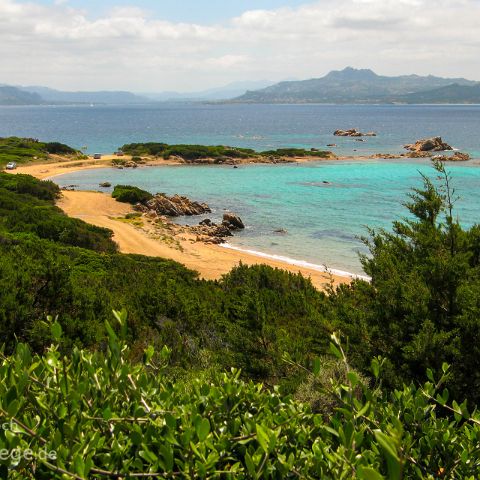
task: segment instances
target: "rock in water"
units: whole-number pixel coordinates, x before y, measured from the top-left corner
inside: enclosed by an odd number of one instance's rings
[[[433,152],[440,151],[453,150],[451,146],[444,142],[441,137],[431,137],[433,138],[417,140],[415,143],[411,144],[404,145],[405,149],[415,152]]]
[[[223,216],[223,220],[222,224],[226,225],[228,228],[233,229],[242,229],[246,228],[242,220],[236,214],[227,212]]]
[[[363,133],[357,130],[358,129],[353,129],[343,130],[339,129],[334,132],[335,137],[336,136],[346,136],[353,137],[372,136],[376,136],[376,132],[371,132]]]
[[[432,157],[432,159],[442,161],[466,161],[470,160],[470,155],[466,153],[459,152],[455,152],[454,154],[450,156],[444,155],[436,155]]]

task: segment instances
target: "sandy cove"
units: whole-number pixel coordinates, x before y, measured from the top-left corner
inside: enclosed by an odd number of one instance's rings
[[[242,251],[226,249],[220,246],[196,242],[192,235],[173,225],[158,227],[151,221],[143,217],[128,221],[124,216],[134,211],[130,205],[118,202],[109,195],[101,192],[79,191],[62,191],[62,197],[56,204],[69,216],[81,219],[91,224],[107,228],[114,232],[113,238],[122,253],[130,253],[161,257],[176,261],[199,273],[201,278],[210,279],[218,279],[241,262],[247,265],[263,264],[295,273],[300,273],[310,279],[317,288],[322,289],[332,282],[336,285],[351,282],[351,277],[335,275],[310,268],[297,266],[274,259],[266,258]],[[111,167],[111,161],[115,156],[105,156],[100,160],[81,160],[34,164],[19,167],[15,172],[27,174],[43,179],[80,170]],[[158,162],[149,162],[148,165],[176,165],[180,162],[162,160]]]

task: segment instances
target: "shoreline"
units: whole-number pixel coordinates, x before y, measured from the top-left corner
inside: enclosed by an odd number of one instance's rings
[[[220,247],[225,248],[260,257],[260,258],[276,260],[294,266],[307,268],[316,271],[341,277],[349,278],[353,280],[356,279],[362,279],[368,281],[372,279],[365,275],[357,274],[350,272],[327,267],[323,265],[316,264],[303,260],[293,259],[293,258],[275,254],[270,254],[250,249],[246,249],[232,245],[227,242],[219,245]]]
[[[107,193],[77,190],[63,192],[57,204],[67,215],[113,231],[113,240],[119,245],[119,252],[129,254],[138,254],[174,260],[199,273],[199,277],[208,280],[217,280],[240,264],[253,265],[262,264],[288,271],[295,274],[299,273],[311,280],[314,286],[320,290],[325,290],[327,286],[349,283],[355,278],[363,278],[347,272],[332,269],[302,261],[251,250],[243,250],[237,247],[207,244],[195,241],[192,235],[181,231],[182,227],[174,224],[159,234],[146,219],[142,225],[134,225],[125,219],[126,214],[133,212],[132,206],[118,202]],[[63,174],[92,169],[112,168],[111,161],[117,156],[111,155],[98,160],[81,160],[35,163],[18,167],[13,173],[28,174],[42,180],[52,179]],[[177,161],[167,161],[163,160],[149,162],[139,168],[159,166],[194,166]],[[310,158],[302,158],[302,163],[311,162]],[[335,161],[335,159],[314,159],[318,161]]]
[[[367,276],[344,271],[284,256],[262,252],[229,244],[213,245],[195,241],[191,233],[183,231],[181,226],[171,222],[169,231],[154,232],[151,225],[147,228],[130,225],[122,217],[134,211],[130,205],[118,203],[106,193],[75,190],[63,192],[63,198],[56,203],[66,214],[109,229],[114,232],[114,240],[118,243],[120,253],[136,253],[149,256],[157,256],[174,260],[199,273],[201,278],[210,279],[218,279],[241,262],[248,265],[265,264],[309,277],[317,288],[324,289],[327,284],[350,283],[354,278],[369,280]],[[79,171],[94,169],[115,168],[111,161],[118,158],[115,154],[103,155],[101,159],[67,159],[57,156],[52,156],[52,161],[33,163],[19,166],[14,173],[28,174],[40,179],[56,181],[56,177]],[[369,161],[382,161],[378,156],[346,156],[331,158],[306,157],[294,158],[289,162],[270,163],[247,160],[238,165],[286,165],[295,163]],[[191,167],[199,165],[220,166],[205,162],[189,163],[175,159],[168,160],[148,158],[144,164],[140,164],[138,168],[169,166],[186,166]],[[128,235],[135,237],[135,241],[128,241]],[[126,155],[122,159],[129,160],[130,156]],[[177,229],[174,233],[172,225]],[[234,167],[230,164],[223,166]],[[143,239],[137,237],[142,234]],[[405,159],[399,156],[398,160]],[[151,242],[156,235],[157,239]]]
[[[248,265],[264,264],[296,274],[300,273],[311,280],[318,289],[322,290],[331,284],[336,285],[352,282],[352,276],[342,276],[329,273],[324,270],[295,265],[275,258],[269,258],[210,244],[195,241],[195,236],[184,231],[181,226],[174,224],[167,224],[158,229],[153,220],[141,218],[141,223],[136,224],[140,219],[128,220],[124,216],[134,211],[131,205],[118,202],[105,192],[78,191],[65,191],[57,204],[67,215],[110,230],[114,232],[113,240],[118,244],[120,253],[138,254],[174,260],[199,273],[200,278],[211,280],[218,280],[240,263]]]

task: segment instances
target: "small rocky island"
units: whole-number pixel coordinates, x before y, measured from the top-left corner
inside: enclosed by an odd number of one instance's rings
[[[425,139],[421,139],[412,144],[407,144],[403,147],[409,151],[409,153],[400,155],[410,158],[424,158],[428,157],[442,161],[467,161],[471,158],[469,154],[456,151],[451,155],[442,154],[434,155],[432,153],[441,152],[453,151],[453,147],[443,141],[441,137],[439,136]]]
[[[441,137],[437,136],[431,138],[418,140],[412,144],[408,144],[404,145],[404,148],[410,151],[417,152],[429,152],[450,151],[454,149],[450,145],[443,141]]]
[[[351,137],[364,137],[362,136],[372,137],[378,135],[374,132],[371,132],[363,133],[354,128],[353,129],[349,129],[345,130],[340,129],[336,130],[333,134],[334,136]]]

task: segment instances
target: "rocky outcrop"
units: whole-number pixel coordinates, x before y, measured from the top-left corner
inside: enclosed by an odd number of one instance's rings
[[[353,137],[372,136],[376,136],[376,132],[371,132],[363,133],[359,131],[356,129],[351,129],[345,130],[339,129],[334,132],[335,137],[336,136],[346,136]]]
[[[433,159],[443,161],[466,161],[470,160],[470,155],[466,153],[459,152],[455,152],[454,154],[450,156],[444,155],[436,155],[431,158]]]
[[[152,210],[157,215],[161,216],[162,215],[173,217],[187,215],[187,216],[204,214],[212,212],[207,204],[190,200],[188,197],[177,195],[170,197],[164,194],[159,193],[138,208],[145,213]]]
[[[442,151],[453,150],[451,146],[444,142],[441,137],[432,137],[432,138],[417,140],[415,143],[411,144],[404,145],[404,148],[413,152],[433,152]]]
[[[232,231],[245,228],[242,220],[235,214],[231,213],[227,213],[223,215],[223,220],[221,224],[217,224],[208,219],[202,220],[198,226],[193,226],[189,227],[189,231],[197,235],[196,240],[201,242],[219,244],[225,242],[225,238],[232,236]]]
[[[372,158],[385,159],[396,159],[404,155],[405,154],[399,154],[381,153],[377,153],[373,155],[372,154]]]
[[[431,152],[423,151],[410,151],[408,152],[400,155],[401,157],[414,158],[429,158],[433,155],[432,154]]]
[[[222,224],[228,227],[231,230],[242,229],[246,228],[243,222],[240,218],[240,217],[233,213],[229,212],[225,213],[224,212]]]
[[[386,154],[378,153],[371,156],[371,158],[387,159],[410,158],[430,158],[435,160],[446,161],[466,161],[470,160],[470,155],[466,153],[456,152],[452,155],[439,154],[435,155],[431,152],[427,151],[410,151],[406,153],[396,154]]]
[[[62,185],[61,190],[68,191],[75,191],[76,188],[78,188],[78,185],[72,184],[70,185],[63,186]]]
[[[108,188],[112,186],[110,182],[103,182],[98,185],[102,188]]]

